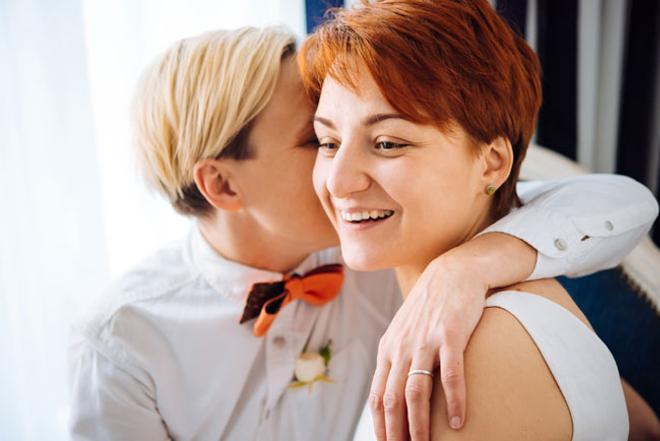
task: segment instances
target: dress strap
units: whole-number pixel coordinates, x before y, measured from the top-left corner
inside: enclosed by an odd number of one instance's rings
[[[560,305],[544,297],[531,293],[516,291],[504,291],[495,294],[486,299],[486,307],[499,307],[509,312],[521,323],[535,343],[544,358],[562,393],[569,409],[573,423],[573,441],[599,440],[608,441],[626,440],[628,435],[628,416],[620,378],[615,360],[606,346],[590,328],[572,313]]]

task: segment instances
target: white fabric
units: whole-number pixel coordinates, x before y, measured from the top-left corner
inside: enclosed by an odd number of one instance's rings
[[[254,282],[282,280],[282,274],[253,269],[218,257],[195,227],[187,241],[164,250],[121,279],[110,291],[105,302],[78,327],[72,347],[73,401],[73,440],[164,440],[169,438],[180,440],[271,440],[351,439],[357,416],[363,407],[375,366],[376,343],[402,301],[392,272],[357,273],[347,269],[342,291],[335,300],[320,309],[297,301],[282,310],[263,339],[252,336],[253,321],[238,326],[246,293]],[[329,374],[334,384],[316,383],[311,392],[306,389],[289,390],[295,360],[307,343],[308,350],[318,350],[331,339],[334,353],[329,365]],[[308,257],[295,272],[303,273],[319,265],[338,262],[337,250],[327,250]]]
[[[619,441],[627,439],[629,426],[627,410],[616,362],[605,345],[594,332],[570,312],[561,306],[539,295],[515,291],[503,291],[486,299],[486,307],[497,307],[507,310],[522,324],[539,349],[555,379],[563,395],[571,414],[573,425],[573,441]]]
[[[630,178],[617,175],[600,174],[548,181],[522,182],[518,184],[518,192],[524,206],[511,212],[518,215],[504,217],[479,233],[502,232],[521,238],[538,250],[537,264],[529,280],[552,277],[563,274],[576,277],[612,267],[619,264],[649,230],[658,214],[658,203],[648,189]],[[564,243],[565,247],[557,246]]]

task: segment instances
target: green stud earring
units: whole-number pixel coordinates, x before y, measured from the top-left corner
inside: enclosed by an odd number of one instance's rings
[[[492,196],[496,191],[497,189],[494,185],[490,184],[486,187],[486,193],[488,196]]]

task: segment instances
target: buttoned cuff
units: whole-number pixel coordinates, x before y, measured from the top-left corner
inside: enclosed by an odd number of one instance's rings
[[[549,210],[547,206],[529,205],[515,210],[480,233],[499,232],[511,235],[524,241],[537,250],[537,259],[534,270],[527,280],[555,277],[562,275],[575,276],[587,274],[610,267],[621,261],[647,229],[650,217],[641,212],[638,216],[632,215],[629,208],[605,212],[595,212],[587,216],[570,216],[557,209]],[[626,234],[640,230],[640,234]]]
[[[588,251],[588,247],[584,242],[584,235],[569,218],[560,213],[549,213],[536,207],[523,207],[514,210],[507,216],[499,220],[478,234],[480,235],[490,232],[496,232],[508,234],[522,240],[537,250],[537,260],[533,271],[527,280],[533,280],[558,276],[569,272],[574,261]]]

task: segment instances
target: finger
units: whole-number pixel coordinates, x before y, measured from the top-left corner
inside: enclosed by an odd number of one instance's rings
[[[407,377],[405,388],[405,396],[409,431],[412,441],[428,441],[430,434],[430,402],[433,386],[433,377],[422,374],[417,374]],[[433,372],[435,355],[433,351],[419,352],[413,359],[410,370],[424,370]]]
[[[464,425],[466,413],[466,390],[464,372],[463,348],[459,349],[449,344],[441,346],[440,355],[440,373],[447,404],[447,414],[449,426],[454,429],[458,429]]]
[[[392,362],[383,398],[383,403],[385,418],[385,424],[387,437],[387,441],[399,441],[407,438],[407,422],[404,391],[406,381],[410,366],[410,361],[397,360]]]
[[[369,405],[371,412],[374,430],[377,441],[386,441],[386,434],[383,397],[385,391],[387,380],[390,370],[390,364],[389,360],[378,360],[373,379],[369,399]]]

